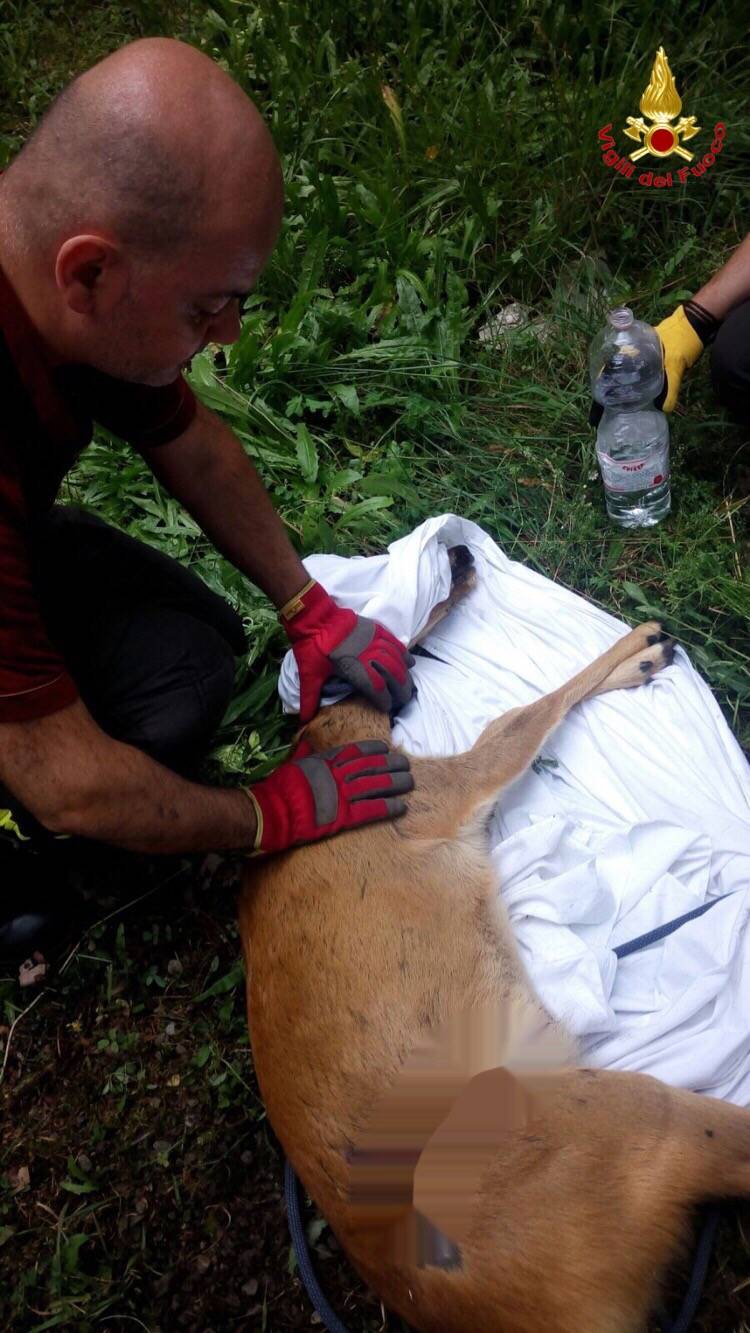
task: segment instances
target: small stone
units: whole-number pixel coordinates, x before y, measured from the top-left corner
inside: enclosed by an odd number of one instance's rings
[[[85,1153],[79,1153],[77,1160],[77,1164],[85,1174],[90,1174],[93,1168],[91,1160]]]
[[[490,316],[477,332],[477,337],[480,342],[492,345],[502,345],[515,332],[525,329],[539,342],[544,343],[551,337],[552,329],[549,321],[541,317],[531,320],[529,309],[519,302],[512,302]]]
[[[12,1170],[8,1172],[8,1178],[14,1193],[22,1190],[28,1187],[30,1183],[30,1172],[28,1167],[24,1165],[19,1167],[14,1171]]]
[[[176,1026],[175,1022],[171,1021],[166,1024],[165,1031],[166,1035],[171,1036],[175,1034],[176,1030]]]
[[[42,955],[35,955],[33,959],[28,959],[23,962],[19,969],[19,985],[23,988],[29,988],[37,985],[45,978],[49,967],[45,961],[36,961],[38,956],[40,959]]]
[[[177,958],[173,958],[168,962],[167,969],[168,976],[178,976],[182,974],[183,968],[181,961]]]
[[[529,323],[529,313],[528,308],[518,302],[511,302],[491,316],[478,331],[477,336],[480,342],[492,342],[502,337],[510,330],[521,328]]]
[[[241,1290],[245,1295],[250,1297],[253,1296],[257,1293],[259,1284],[257,1279],[252,1278],[243,1284]]]

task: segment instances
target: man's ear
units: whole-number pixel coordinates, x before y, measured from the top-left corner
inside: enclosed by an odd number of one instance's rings
[[[55,277],[57,285],[67,304],[75,313],[83,315],[105,314],[118,304],[125,290],[127,279],[122,254],[118,246],[103,237],[94,235],[81,235],[67,239],[61,246],[55,263]]]

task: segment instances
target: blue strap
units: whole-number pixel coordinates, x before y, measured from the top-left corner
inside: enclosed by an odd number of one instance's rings
[[[299,1195],[299,1184],[290,1162],[286,1159],[284,1171],[284,1193],[292,1241],[301,1276],[307,1293],[323,1324],[328,1333],[348,1333],[346,1327],[331,1308],[318,1282],[312,1263],[301,1215]]]
[[[717,1204],[712,1204],[705,1210],[705,1217],[697,1245],[688,1289],[676,1320],[672,1324],[662,1317],[663,1333],[688,1333],[692,1325],[700,1302],[721,1215],[721,1207]]]
[[[702,915],[728,895],[724,894],[711,900],[673,920],[662,925],[638,937],[616,947],[613,951],[620,959],[649,946],[672,933],[688,921]]]
[[[301,1276],[308,1295],[328,1333],[349,1333],[330,1306],[319,1285],[312,1264],[301,1216],[298,1181],[288,1159],[284,1171],[284,1189],[291,1236]],[[720,1206],[712,1205],[707,1210],[696,1250],[689,1286],[677,1319],[671,1324],[663,1320],[663,1333],[688,1333],[700,1301],[720,1217]],[[646,948],[671,934],[688,921],[701,916],[727,895],[721,895],[673,920],[616,947],[614,952],[620,960],[641,949]]]
[[[681,1309],[675,1321],[671,1323],[663,1317],[663,1333],[687,1333],[691,1327],[700,1301],[713,1248],[721,1213],[720,1205],[713,1204],[707,1210],[696,1249],[690,1281]],[[711,900],[667,923],[616,947],[614,951],[619,960],[657,942],[671,934],[687,922],[701,916],[728,895],[724,894]]]

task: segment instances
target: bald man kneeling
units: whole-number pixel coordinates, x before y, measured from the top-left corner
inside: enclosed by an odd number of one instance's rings
[[[273,600],[293,647],[300,673],[302,721],[314,716],[327,677],[339,675],[384,711],[393,712],[411,697],[410,656],[388,629],[338,605],[306,572],[256,471],[231,429],[196,399],[181,372],[208,342],[232,344],[240,335],[240,303],[253,288],[276,243],[283,212],[282,172],[270,134],[251,100],[216,63],[187,44],[162,37],[129,43],[81,75],[58,95],[0,180],[0,371],[4,407],[0,431],[0,742],[1,945],[31,949],[40,930],[16,848],[42,847],[49,858],[71,836],[154,854],[237,848],[266,854],[403,812],[412,783],[407,762],[380,742],[347,747],[346,752],[289,761],[263,781],[238,790],[211,788],[193,780],[231,695],[237,658],[247,649],[240,615],[189,571],[80,508],[54,504],[60,482],[99,423],[137,448],[163,486],[181,501],[219,551]]]

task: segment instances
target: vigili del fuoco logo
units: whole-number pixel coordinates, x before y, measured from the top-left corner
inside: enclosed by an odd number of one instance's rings
[[[627,156],[621,156],[615,146],[611,122],[598,131],[598,139],[604,146],[602,162],[617,173],[628,178],[635,177],[635,163],[648,155],[661,159],[677,156],[690,165],[682,165],[674,173],[670,170],[660,174],[651,169],[642,171],[636,178],[639,185],[657,189],[687,184],[690,175],[700,177],[714,164],[724,145],[726,127],[721,121],[715,125],[710,150],[700,156],[684,147],[702,128],[695,123],[696,116],[680,117],[676,124],[671,123],[682,111],[682,104],[664,48],[660,46],[655,57],[648,85],[640,100],[641,117],[628,116],[623,133],[642,145]]]

